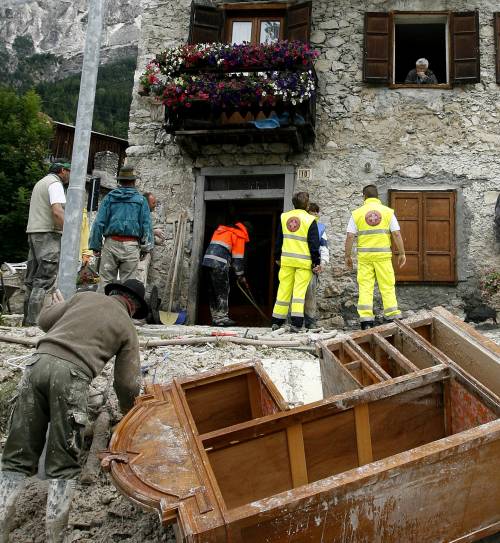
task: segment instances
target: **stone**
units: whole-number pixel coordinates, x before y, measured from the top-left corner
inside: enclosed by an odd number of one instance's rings
[[[486,191],[484,194],[484,201],[485,205],[495,205],[500,194],[500,191]]]
[[[322,30],[330,30],[337,29],[339,28],[339,24],[336,20],[332,19],[330,20],[321,22],[318,27]]]
[[[323,31],[319,30],[312,32],[311,37],[311,43],[314,44],[319,44],[323,43],[326,39],[326,35]]]

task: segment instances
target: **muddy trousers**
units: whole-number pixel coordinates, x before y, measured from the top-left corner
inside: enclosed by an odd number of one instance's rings
[[[373,303],[373,296],[375,277],[377,280],[378,286],[382,299],[384,310],[384,317],[390,320],[401,317],[397,301],[395,289],[395,276],[391,258],[387,258],[382,260],[363,260],[358,258],[358,263],[357,278],[359,290],[359,295],[357,309],[361,322],[370,322],[374,321]]]
[[[53,232],[47,232],[45,233],[38,233],[28,234],[28,238],[29,250],[25,283],[24,315],[23,324],[27,326],[36,325],[40,311],[43,307],[46,294],[54,286],[56,279],[58,270],[61,238],[61,234]]]
[[[138,267],[140,259],[140,248],[137,241],[118,241],[108,237],[105,241],[102,248],[99,272],[100,276],[100,280],[98,288],[98,292],[104,292],[104,288],[107,284],[116,282],[119,273],[120,283],[130,279],[136,279]]]
[[[45,462],[45,471],[49,479],[74,479],[79,475],[81,468],[79,463],[84,429],[87,418],[88,390],[91,378],[77,366],[68,361],[47,354],[35,353],[31,359],[19,384],[18,394],[10,420],[9,431],[2,458],[2,470],[21,473],[31,476],[37,472],[38,462],[44,446],[49,422],[50,428],[47,439],[47,450]]]
[[[206,267],[207,274],[209,278],[209,302],[212,321],[215,323],[228,317],[228,301],[230,288],[229,275],[229,268],[210,268]]]
[[[283,325],[290,309],[292,325],[300,328],[303,324],[304,318],[304,308],[306,291],[313,275],[311,269],[298,268],[287,266],[281,266],[279,273],[279,285],[275,304],[272,315],[274,324]]]

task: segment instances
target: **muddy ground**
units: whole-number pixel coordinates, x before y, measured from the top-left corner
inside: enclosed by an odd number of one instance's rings
[[[174,377],[218,368],[236,361],[255,359],[265,359],[264,365],[282,393],[292,406],[321,398],[318,360],[310,348],[296,350],[226,344],[222,345],[206,344],[197,346],[173,346],[143,349],[141,356],[144,382],[167,382]],[[97,483],[88,485],[79,484],[71,511],[67,542],[105,542],[150,543],[175,541],[173,531],[160,526],[157,515],[140,510],[118,493],[106,475],[99,472]],[[10,539],[12,543],[41,543],[45,541],[44,526],[47,482],[34,476],[30,481],[19,501],[15,522],[15,527]],[[0,447],[5,442],[8,410],[27,357],[34,349],[15,344],[0,342]],[[103,406],[111,410],[116,424],[119,416],[112,386],[112,365],[108,364],[102,376],[94,381],[91,396],[91,418],[95,418]],[[160,328],[139,326],[138,331],[143,338],[163,338],[173,336],[173,331]],[[33,337],[41,333],[38,329],[26,329],[0,326],[0,333],[14,334],[23,337]],[[500,328],[492,326],[481,327],[484,334],[500,343]],[[191,329],[189,334],[204,335],[209,331],[200,327],[196,330]],[[91,442],[90,427],[86,444],[86,455]],[[263,332],[254,329],[249,335]]]

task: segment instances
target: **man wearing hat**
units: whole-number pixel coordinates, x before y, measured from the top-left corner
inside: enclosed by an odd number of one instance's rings
[[[43,306],[46,294],[51,289],[55,282],[58,270],[61,239],[64,220],[64,207],[66,200],[63,185],[68,185],[71,167],[70,163],[61,161],[51,164],[48,174],[36,183],[31,194],[29,213],[27,228],[29,251],[25,284],[24,318],[22,323],[27,326],[36,325],[39,314]]]
[[[80,292],[65,301],[58,289],[53,295],[53,305],[42,310],[38,324],[46,334],[40,338],[36,351],[27,366],[19,387],[18,396],[13,410],[9,432],[3,453],[0,475],[0,542],[7,541],[10,526],[15,514],[15,502],[27,479],[36,473],[40,456],[47,440],[45,471],[49,481],[46,515],[46,542],[63,542],[72,498],[81,468],[79,461],[87,415],[88,389],[91,381],[100,374],[108,361],[114,356],[114,386],[123,414],[131,408],[140,390],[140,360],[138,335],[130,318],[144,318],[148,311],[144,296],[144,285],[134,278],[122,283],[111,283],[106,286],[105,295],[93,292]]]
[[[150,252],[154,245],[154,240],[150,210],[147,201],[135,186],[136,177],[131,167],[124,167],[120,170],[117,180],[120,186],[106,195],[100,206],[90,234],[89,247],[93,251],[95,256],[101,256],[99,292],[103,292],[106,285],[116,281],[118,273],[121,281],[137,277],[138,266],[141,252]]]

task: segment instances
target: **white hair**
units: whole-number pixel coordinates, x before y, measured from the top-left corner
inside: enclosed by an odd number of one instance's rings
[[[429,65],[429,63],[427,59],[423,58],[419,58],[416,62],[416,65],[425,65],[427,68]]]

